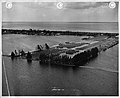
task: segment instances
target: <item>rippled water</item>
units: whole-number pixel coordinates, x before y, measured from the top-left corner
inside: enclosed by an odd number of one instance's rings
[[[9,87],[11,95],[118,95],[118,45],[117,45],[113,47],[100,54],[99,55],[98,57],[91,61],[83,67],[70,67],[51,65],[41,65],[38,61],[34,61],[31,63],[29,65],[25,59],[16,59],[12,62],[11,58],[5,57],[3,57],[3,64],[1,65],[5,66],[9,85]],[[73,40],[77,41],[80,40],[80,37],[66,36],[51,37],[29,36],[24,35],[19,36],[11,35],[3,35],[3,53],[9,53],[10,51],[11,50],[15,48],[14,46],[21,45],[19,44],[24,42],[24,48],[30,49],[38,43],[44,43],[41,41],[48,41],[50,45],[56,44],[60,41],[65,42],[63,41]],[[7,95],[6,84],[4,70],[3,72],[3,80],[2,78],[3,84],[3,95]],[[29,48],[26,47],[27,44]]]

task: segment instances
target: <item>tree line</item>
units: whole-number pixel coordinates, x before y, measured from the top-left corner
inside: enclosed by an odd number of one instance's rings
[[[113,36],[117,36],[120,34],[116,33],[108,33],[94,32],[86,32],[72,31],[57,31],[53,30],[55,31],[49,30],[31,30],[33,29],[25,30],[20,30],[6,29],[2,29],[2,34],[19,34],[34,35],[41,35],[45,36],[43,35],[49,36],[64,35],[68,35],[81,36],[85,36],[83,35],[90,36],[94,36],[103,35],[111,37]]]
[[[83,65],[88,62],[92,59],[98,56],[98,53],[99,51],[97,47],[92,48],[91,50],[89,50],[79,53],[72,58],[66,55],[58,56],[60,55],[54,55],[51,53],[47,54],[43,53],[40,54],[39,58],[41,63],[48,63],[48,61],[53,64],[63,64],[74,65],[78,66]]]

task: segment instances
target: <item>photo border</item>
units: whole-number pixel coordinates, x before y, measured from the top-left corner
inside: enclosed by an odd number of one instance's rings
[[[2,28],[2,2],[36,2],[34,1],[39,2],[111,2],[111,1],[115,2],[119,2],[118,11],[118,28],[120,33],[120,24],[119,25],[120,21],[120,0],[1,0],[0,3],[0,30],[1,28],[0,33],[0,39],[1,37],[0,44],[0,49],[1,53],[0,51],[1,55],[0,60],[0,66],[1,64],[0,69],[0,86],[1,84],[0,89],[0,94],[1,98],[14,98],[18,97],[22,98],[20,97],[25,98],[31,97],[29,98],[34,98],[37,97],[35,98],[39,97],[44,98],[48,96],[43,96],[45,97],[41,96],[2,96],[2,30],[1,32]],[[118,52],[120,56],[120,47],[118,51]],[[119,64],[120,59],[118,55],[119,61],[118,59],[118,64]],[[119,43],[120,41],[120,34],[119,35]],[[120,75],[118,80],[120,84],[119,78],[120,80]],[[119,85],[119,89],[118,92],[120,90],[120,86]],[[58,97],[62,97],[64,96],[60,96]],[[119,68],[120,71],[120,67],[118,66]],[[92,96],[91,96],[89,97],[94,97]],[[105,96],[104,96],[102,97],[107,97]],[[56,98],[55,95],[54,97]],[[79,97],[81,97],[80,95]],[[96,97],[98,97],[97,95]],[[101,97],[100,95],[99,97]]]

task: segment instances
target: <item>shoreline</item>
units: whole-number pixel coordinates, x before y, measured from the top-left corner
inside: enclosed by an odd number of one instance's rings
[[[116,32],[108,32],[110,33],[106,32],[102,32],[98,31],[100,32],[94,31],[76,31],[62,30],[45,30],[41,29],[43,30],[39,29],[41,30],[33,29],[27,29],[29,30],[21,29],[23,30],[17,29],[2,29],[2,34],[17,34],[32,35],[39,35],[44,36],[42,35],[51,36],[68,35],[81,36],[87,35],[88,36],[106,35],[104,36],[108,35],[106,36],[117,36],[120,34]]]
[[[119,33],[119,31],[112,31],[98,30],[65,30],[51,29],[42,29],[32,28],[32,30],[40,30],[44,31],[42,30],[51,31],[60,31],[67,32],[65,31],[76,32],[85,32],[98,33]],[[1,29],[8,30],[31,30],[28,28],[29,29],[19,28],[20,29],[15,28],[3,28]]]

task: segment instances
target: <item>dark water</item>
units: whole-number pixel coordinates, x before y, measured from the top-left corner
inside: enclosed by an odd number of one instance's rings
[[[84,67],[80,67],[74,68],[70,67],[66,67],[51,65],[42,65],[37,61],[33,61],[32,63],[28,64],[26,60],[20,59],[15,59],[13,62],[11,59],[7,57],[3,57],[3,63],[6,69],[9,86],[10,91],[11,95],[37,95],[118,95],[118,45],[117,45],[112,48],[102,53],[95,59],[90,62]],[[3,95],[7,95],[5,78],[4,75],[5,75],[3,70],[3,80],[2,78],[3,84],[3,88],[2,86],[3,91]]]
[[[83,23],[77,22],[79,23],[73,22],[3,22],[2,26],[3,28],[16,29],[39,29],[54,30],[67,30],[71,31],[69,30],[78,31],[84,31],[91,32],[89,31],[98,32],[108,32],[106,33],[113,32],[118,33],[118,23],[116,22],[111,23],[113,22],[107,22],[103,23],[105,22],[91,23],[93,22],[88,23],[84,22]]]

